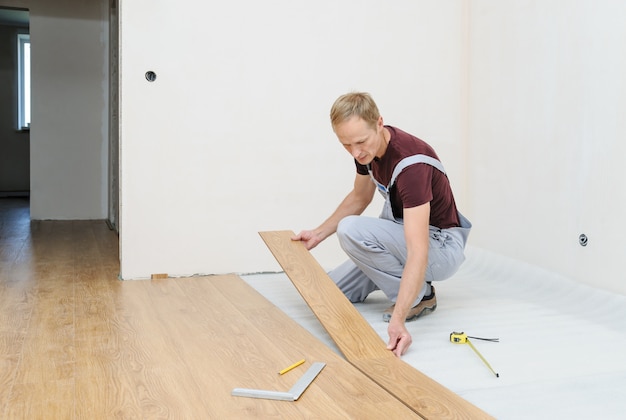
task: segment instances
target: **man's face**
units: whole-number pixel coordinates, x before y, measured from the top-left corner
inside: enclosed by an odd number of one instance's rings
[[[370,163],[376,156],[381,157],[387,147],[382,133],[383,127],[382,116],[378,121],[374,128],[358,116],[354,116],[349,119],[338,124],[334,127],[334,131],[340,141],[346,150],[356,159],[358,163],[365,165]]]

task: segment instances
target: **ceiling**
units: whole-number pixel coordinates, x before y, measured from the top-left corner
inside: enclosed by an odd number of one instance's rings
[[[19,26],[29,26],[29,14],[28,10],[18,9],[0,8],[0,25]]]

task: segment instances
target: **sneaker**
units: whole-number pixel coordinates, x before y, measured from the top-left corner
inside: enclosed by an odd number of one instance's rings
[[[437,303],[435,294],[435,290],[433,286],[431,286],[431,291],[430,295],[424,297],[417,305],[410,309],[405,320],[406,322],[414,320],[422,316],[432,312],[436,309]],[[384,311],[382,316],[384,322],[389,322],[391,318],[395,305],[393,305]]]

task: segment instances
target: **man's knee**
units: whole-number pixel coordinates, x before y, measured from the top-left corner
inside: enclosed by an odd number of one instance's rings
[[[357,230],[356,225],[358,224],[359,216],[350,215],[352,216],[347,216],[342,219],[338,224],[336,233],[341,244],[352,235],[354,235],[355,231]]]
[[[429,251],[429,262],[426,274],[427,281],[438,281],[447,279],[453,276],[458,270],[465,259],[463,249],[452,250],[454,249],[448,249],[448,252],[444,252],[440,249],[432,250]]]

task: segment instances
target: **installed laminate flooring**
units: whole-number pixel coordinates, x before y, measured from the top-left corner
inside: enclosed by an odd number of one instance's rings
[[[23,201],[0,199],[0,419],[113,419],[350,418],[420,418],[417,414],[373,382],[272,304],[239,277],[232,275],[119,282],[117,237],[103,221],[28,221],[28,208]],[[297,402],[280,401],[231,396],[233,388],[251,388],[272,391],[288,391],[315,361],[327,364]],[[277,371],[305,357],[306,363],[282,376]]]

